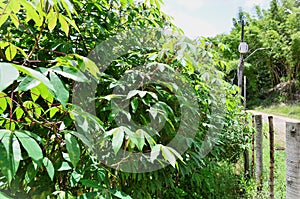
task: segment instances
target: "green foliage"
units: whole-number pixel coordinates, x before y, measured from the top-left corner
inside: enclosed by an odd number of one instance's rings
[[[154,45],[146,47],[139,41],[135,43],[139,48],[127,50],[122,56],[114,58],[105,71],[101,71],[93,60],[86,58],[99,43],[120,33],[126,34],[128,30],[159,28],[165,27],[177,30],[169,21],[169,17],[160,11],[161,0],[152,0],[137,4],[132,1],[91,0],[82,2],[77,0],[45,1],[14,0],[8,1],[0,0],[0,122],[1,126],[0,135],[0,196],[4,198],[76,198],[163,198],[174,197],[213,198],[221,194],[208,185],[204,191],[200,184],[205,182],[205,178],[220,168],[218,162],[235,163],[240,154],[247,145],[251,128],[245,123],[246,117],[241,111],[237,88],[224,81],[222,71],[226,70],[228,63],[221,61],[219,51],[210,47],[204,39],[192,41],[185,38],[178,41],[174,38],[161,42],[164,38],[160,35],[150,35],[157,40],[147,42]],[[148,173],[127,173],[109,167],[92,152],[105,149],[106,143],[111,144],[112,150],[107,159],[112,159],[127,151],[129,155],[116,163],[116,167],[126,163],[133,153],[149,153],[142,161],[161,165],[166,168]],[[145,75],[136,71],[141,65],[162,73],[159,78],[170,79],[163,84],[156,82],[129,89],[125,96],[112,91],[127,86],[126,81],[120,77],[128,75],[133,80],[140,82]],[[185,138],[177,140],[176,145],[188,145],[189,149],[183,154],[179,153],[174,146],[168,144],[175,136],[181,127],[185,133],[191,131],[195,134],[195,139]],[[83,88],[77,83],[90,83],[94,81],[98,84],[96,96],[92,99],[87,96],[74,96],[75,92]],[[182,93],[182,88],[177,88],[171,80],[180,80],[196,94],[191,104],[189,96],[176,97],[176,93]],[[121,125],[117,124],[117,114],[121,114],[128,120],[132,119],[139,128],[135,129],[125,122]],[[83,110],[92,101],[96,106],[95,116]],[[211,128],[215,131],[207,146],[203,141]],[[155,130],[151,120],[165,123],[161,130]],[[123,107],[113,106],[116,100],[129,101]],[[99,139],[93,139],[90,129],[99,134]],[[196,128],[189,126],[187,122],[197,120]],[[203,151],[206,146],[212,152],[206,156]],[[221,44],[217,47],[225,52],[229,50]],[[115,53],[122,49],[113,48],[109,53]],[[194,110],[192,104],[199,104],[199,110]],[[135,42],[121,38],[124,43]],[[218,101],[220,94],[223,101]],[[73,103],[78,98],[79,104]],[[140,163],[132,161],[132,165]]]
[[[247,64],[243,73],[248,77],[247,94],[250,103],[257,98],[264,99],[267,97],[272,97],[269,90],[279,84],[285,82],[291,82],[299,79],[299,68],[300,64],[299,55],[299,2],[292,0],[272,0],[270,3],[270,8],[266,11],[256,6],[256,16],[252,16],[248,13],[240,11],[239,16],[244,15],[247,21],[245,29],[245,40],[248,44],[251,52],[259,48],[265,48],[262,50],[258,51],[246,60]],[[227,35],[220,35],[213,39],[213,43],[220,41],[226,44],[230,49],[237,49],[240,41],[241,26],[238,22],[240,17],[234,18],[235,25],[234,29]],[[236,50],[235,53],[223,52],[223,59],[232,62],[239,59],[239,52]],[[297,90],[290,85],[286,96],[287,100],[294,100],[295,94]],[[234,78],[234,76],[237,65],[235,62],[231,69],[227,71],[228,79]],[[278,95],[283,95],[283,92],[279,92]],[[244,58],[248,56],[250,54],[246,54]]]

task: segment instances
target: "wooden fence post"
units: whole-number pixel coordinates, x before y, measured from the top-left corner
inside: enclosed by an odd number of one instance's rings
[[[270,148],[270,180],[269,184],[270,190],[270,199],[274,199],[274,134],[273,117],[271,116],[268,117],[269,123],[269,130]]]
[[[263,149],[262,144],[263,140],[262,127],[262,115],[257,115],[255,116],[256,128],[256,178],[258,186],[256,190],[261,191],[263,183],[262,184],[263,164]]]
[[[300,123],[291,123],[287,122],[286,125],[286,198],[289,199],[296,199],[300,198]]]
[[[252,152],[251,167],[251,173],[252,179],[254,178],[254,174],[255,168],[254,169],[255,165],[255,161],[254,163],[255,159],[255,131],[253,131],[252,134]],[[255,119],[253,115],[252,118],[252,127],[255,128]]]

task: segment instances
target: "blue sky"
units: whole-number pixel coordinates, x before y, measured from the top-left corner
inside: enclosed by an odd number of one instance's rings
[[[232,18],[237,16],[238,11],[240,6],[244,10],[254,14],[254,5],[261,5],[264,9],[268,7],[271,0],[164,0],[164,5],[162,6],[162,10],[169,15],[173,16],[174,18],[173,22],[182,29],[183,29],[186,35],[191,38],[194,38],[198,36],[214,36],[217,34],[225,33],[229,33],[232,27]]]

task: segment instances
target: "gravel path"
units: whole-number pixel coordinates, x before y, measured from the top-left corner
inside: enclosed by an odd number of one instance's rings
[[[255,115],[262,115],[263,121],[263,123],[268,123],[268,116],[273,116],[273,120],[275,133],[275,142],[276,142],[285,147],[286,137],[286,122],[300,123],[300,120],[292,119],[287,117],[279,116],[272,114],[250,110],[248,111],[252,113]]]

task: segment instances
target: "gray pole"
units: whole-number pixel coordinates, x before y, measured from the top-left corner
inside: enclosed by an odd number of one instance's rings
[[[246,106],[247,102],[246,98],[247,99],[246,93],[246,89],[247,81],[246,76],[244,76],[244,111],[246,111]]]
[[[243,77],[244,63],[243,55],[244,54],[240,53],[240,62],[238,66],[238,70],[237,74],[238,78],[238,86],[240,89],[240,96],[242,96]],[[249,153],[247,149],[245,149],[244,152],[244,173],[247,179],[251,178],[250,177],[249,158]],[[245,23],[244,25],[244,21],[242,18],[241,24],[242,24],[241,41],[242,43],[244,40],[244,29]]]
[[[237,73],[238,79],[238,86],[240,89],[240,94],[242,94],[242,88],[243,78],[242,80],[243,76],[244,64],[243,54],[241,52],[240,55],[240,61],[238,67],[238,75]],[[244,29],[245,23],[244,25],[244,20],[241,21],[242,27],[241,38],[241,42],[244,42]]]

